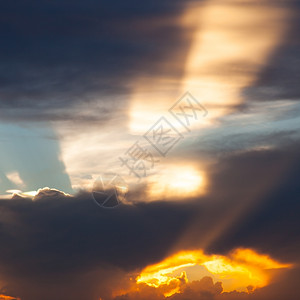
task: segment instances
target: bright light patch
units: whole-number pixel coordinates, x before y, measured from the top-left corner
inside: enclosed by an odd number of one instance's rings
[[[23,192],[21,190],[17,190],[11,189],[13,190],[6,190],[6,193],[13,194],[19,194]]]
[[[37,195],[38,191],[27,191],[29,192],[24,192],[20,195],[25,196],[33,197]]]
[[[190,196],[197,195],[203,193],[205,186],[205,177],[203,173],[192,167],[186,166],[177,166],[171,167],[167,166],[157,174],[152,177],[150,181],[150,197],[164,198],[167,197]]]
[[[38,193],[38,191],[31,191],[23,192],[20,190],[8,190],[5,192],[13,195],[10,195],[10,197],[16,194],[17,195],[21,196],[22,197],[27,197],[31,198],[35,197]]]
[[[170,179],[169,186],[173,191],[175,190],[180,192],[187,193],[195,191],[201,184],[203,180],[203,178],[197,171],[190,168],[183,168],[180,170],[176,170],[172,173],[170,175]]]

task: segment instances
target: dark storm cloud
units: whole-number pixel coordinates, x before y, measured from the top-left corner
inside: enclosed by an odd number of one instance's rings
[[[174,241],[179,232],[183,229],[192,213],[191,205],[160,203],[144,204],[133,206],[124,206],[111,210],[105,210],[98,208],[89,195],[85,194],[77,197],[52,197],[45,196],[35,202],[24,200],[5,201],[1,203],[2,224],[5,228],[6,216],[12,216],[12,222],[16,221],[14,232],[20,234],[29,242],[23,245],[16,239],[11,241],[8,235],[2,235],[2,245],[12,243],[10,249],[15,249],[19,254],[24,253],[35,252],[33,260],[37,259],[36,255],[39,253],[48,257],[50,262],[53,258],[61,260],[55,267],[61,272],[67,271],[66,266],[70,264],[74,269],[97,264],[97,260],[113,264],[125,268],[133,268],[137,267],[161,257]],[[51,272],[54,266],[46,263],[43,267],[36,265],[36,271]],[[82,261],[75,262],[71,257],[69,263],[66,259],[69,254],[75,255],[76,251]],[[18,267],[20,272],[25,271],[28,266],[25,259],[24,264],[20,261]],[[22,229],[17,226],[22,223],[27,225]]]
[[[0,59],[0,101],[2,118],[28,118],[59,119],[73,118],[71,106],[84,102],[87,107],[94,100],[103,101],[103,110],[117,105],[111,100],[120,95],[127,95],[129,81],[143,74],[150,75],[158,71],[163,75],[177,77],[181,75],[181,65],[171,64],[166,71],[161,69],[161,63],[165,56],[180,50],[182,59],[188,47],[188,41],[184,37],[183,32],[176,20],[184,8],[182,1],[138,1],[134,0],[124,1],[49,1],[2,1],[0,5],[0,34],[1,38]],[[126,101],[122,98],[119,104],[122,108],[126,108]]]
[[[223,228],[220,235],[209,245],[208,250],[214,252],[226,252],[236,247],[253,247],[260,251],[271,254],[278,259],[285,261],[299,261],[299,241],[300,235],[299,231],[300,225],[299,217],[300,207],[300,188],[299,184],[300,176],[300,144],[293,144],[280,149],[248,151],[240,154],[233,154],[218,162],[212,174],[212,199],[218,199],[217,203],[224,214],[233,214],[233,221],[227,224],[228,226]]]
[[[81,299],[76,297],[77,290],[84,291],[88,285],[91,293],[99,286],[103,287],[102,281],[106,278],[105,274],[117,267],[127,271],[142,267],[164,257],[185,228],[194,212],[195,204],[155,203],[130,206],[121,206],[111,210],[100,209],[93,201],[89,194],[85,194],[75,197],[66,197],[57,195],[49,198],[46,194],[40,199],[34,202],[30,200],[18,199],[0,202],[0,234],[1,238],[0,251],[0,277],[14,287],[14,291],[24,296],[30,294],[27,299],[52,299],[43,289],[37,297],[24,287],[33,285],[37,281],[50,286],[58,285],[56,292],[61,296],[62,290],[68,290],[69,296],[65,296],[64,299]],[[82,281],[80,288],[73,290],[71,286],[75,283],[66,283],[66,278],[72,278],[72,282]],[[96,278],[88,280],[88,284],[83,284],[94,270],[98,274]],[[61,288],[57,282],[57,278],[62,278]],[[40,290],[36,285],[35,290]]]

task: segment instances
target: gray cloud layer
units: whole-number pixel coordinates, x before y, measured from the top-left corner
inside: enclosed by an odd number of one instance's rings
[[[124,1],[63,1],[43,1],[11,2],[6,0],[0,4],[0,33],[3,42],[0,51],[0,119],[7,119],[62,120],[74,118],[73,106],[84,104],[87,108],[95,101],[100,104],[98,117],[104,118],[101,109],[111,111],[111,104],[116,111],[117,106],[111,101],[121,95],[129,95],[129,82],[143,74],[151,76],[159,70],[160,74],[164,72],[160,67],[166,56],[179,50],[183,58],[189,44],[176,20],[186,4],[179,1],[147,1],[142,2],[134,0]],[[182,74],[182,65],[172,64],[162,75],[175,78]],[[119,107],[126,108],[126,97],[120,100]]]

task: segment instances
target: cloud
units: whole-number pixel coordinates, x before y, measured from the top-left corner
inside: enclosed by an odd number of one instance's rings
[[[92,294],[99,284],[103,288],[103,277],[109,277],[108,273],[120,268],[127,271],[142,267],[164,256],[176,241],[178,235],[186,228],[188,220],[194,213],[194,204],[174,204],[161,203],[141,204],[129,206],[121,206],[113,210],[103,210],[96,206],[89,194],[82,194],[75,197],[67,197],[61,194],[52,197],[53,191],[44,189],[38,198],[44,198],[34,202],[25,199],[5,200],[0,202],[1,211],[0,232],[1,237],[0,254],[0,277],[13,287],[13,291],[25,299],[52,299],[47,290],[57,285],[55,289],[59,299],[67,290],[70,296],[64,296],[65,299],[80,299],[79,295],[88,288]],[[76,282],[80,283],[76,289],[71,288]],[[72,278],[71,282],[66,282],[66,278]],[[58,284],[57,279],[61,278]]]
[[[160,261],[177,250],[204,248],[207,253],[227,253],[237,247],[253,248],[262,253],[268,254],[282,262],[295,263],[299,261],[299,241],[297,229],[300,225],[298,215],[300,209],[298,200],[299,190],[299,145],[279,150],[268,150],[252,151],[222,156],[211,168],[209,179],[211,183],[209,194],[199,199],[189,199],[179,202],[143,202],[147,199],[139,199],[142,202],[123,205],[111,210],[102,209],[95,205],[89,193],[83,193],[70,197],[56,192],[54,198],[52,190],[44,190],[38,202],[27,199],[4,200],[0,201],[0,267],[0,279],[8,284],[16,296],[20,296],[24,300],[63,298],[69,299],[97,299],[96,295],[108,300],[113,290],[128,284],[130,274],[137,272],[146,266]]]
[[[146,285],[141,286],[138,291],[131,292],[121,296],[117,296],[114,300],[159,300],[168,299],[172,300],[193,299],[214,299],[214,296],[220,294],[222,291],[222,287],[221,282],[213,283],[212,277],[203,277],[201,280],[188,283],[183,272],[183,274],[179,277],[181,280],[175,283],[174,287],[179,287],[178,293],[171,296],[170,297],[164,296],[164,286],[157,288],[150,287]]]
[[[69,197],[58,190],[44,189],[39,192],[35,200],[19,197],[9,200],[0,200],[0,280],[6,284],[8,294],[19,296],[24,300],[79,299],[94,300],[115,298],[114,291],[128,288],[141,269],[183,249],[203,249],[208,253],[225,254],[238,247],[253,248],[285,262],[299,263],[299,177],[299,145],[290,140],[296,135],[291,125],[286,124],[289,130],[249,138],[249,132],[245,133],[246,139],[240,140],[240,133],[220,139],[222,143],[210,142],[211,149],[202,141],[210,155],[207,165],[208,193],[196,199],[185,199],[181,202],[163,202],[149,203],[145,193],[133,193],[132,198],[140,197],[138,202],[120,206],[112,210],[103,210],[95,205],[90,194],[84,192]],[[140,78],[146,89],[161,88],[160,75],[177,87],[182,77],[191,35],[178,21],[187,4],[177,0],[157,1],[84,1],[34,1],[6,1],[0,4],[0,33],[5,41],[0,50],[0,117],[2,121],[50,121],[75,120],[81,127],[81,121],[104,122],[112,119],[125,120],[129,96]],[[290,20],[289,32],[265,65],[257,80],[243,90],[245,102],[278,99],[298,100],[299,96],[298,77],[299,19],[295,14]],[[20,171],[2,160],[1,184],[8,188],[15,188],[6,175],[17,174],[26,185],[39,188],[41,182],[57,188],[70,187],[70,182],[61,159],[57,142],[49,144],[36,142],[27,145],[25,140],[16,139],[15,143],[1,148],[4,158],[11,156],[13,164],[18,164],[20,157],[25,168]],[[180,293],[170,297],[176,300],[219,299],[300,299],[296,281],[300,273],[296,270],[279,279],[277,283],[248,294],[236,292],[222,293],[221,283],[214,283],[210,277],[188,283],[183,273],[169,283],[180,288]],[[262,66],[243,60],[222,64],[222,69],[213,61],[206,75],[244,77]],[[143,285],[140,291],[126,293],[118,299],[164,299],[165,286],[160,290]],[[72,155],[73,171],[82,170],[82,164],[97,166],[98,158],[107,159],[96,151],[91,161],[87,148],[82,159]],[[82,145],[86,146],[89,138],[104,148],[102,136],[92,139],[90,126],[77,130],[88,134]],[[258,147],[251,151],[251,142],[258,139],[261,146],[273,142],[271,147]],[[292,107],[284,112],[287,119],[296,117],[297,110]],[[202,153],[184,148],[184,156],[190,151],[197,162]],[[292,9],[299,10],[299,1],[287,1]],[[268,115],[273,106],[270,101],[264,108]],[[249,31],[256,42],[256,36],[249,21]],[[247,31],[242,30],[242,35],[248,42]],[[219,138],[223,134],[221,130],[212,136]],[[43,160],[50,165],[45,173]],[[239,119],[233,126],[241,126]],[[79,147],[71,148],[74,154]],[[75,174],[80,178],[86,175]]]
[[[185,282],[180,285],[180,291],[170,297],[165,297],[161,291],[152,287],[146,286],[141,287],[138,291],[131,292],[114,298],[114,300],[163,300],[167,299],[172,300],[279,300],[286,299],[295,300],[299,299],[299,295],[300,295],[298,287],[299,275],[299,269],[295,269],[277,279],[274,283],[266,287],[254,290],[254,292],[249,285],[248,292],[241,292],[235,291],[227,292],[223,292],[222,282],[214,282],[212,278],[207,276],[200,280],[189,282]]]

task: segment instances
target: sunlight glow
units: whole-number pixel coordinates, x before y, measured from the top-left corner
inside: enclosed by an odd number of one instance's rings
[[[203,173],[194,168],[190,166],[168,166],[163,170],[161,170],[158,174],[154,175],[150,181],[150,197],[169,197],[180,196],[178,197],[187,196],[193,196],[198,194],[203,193],[205,185],[205,177]]]
[[[27,191],[29,192],[25,192],[21,193],[22,196],[26,196],[33,197],[37,195],[38,191]]]
[[[289,14],[289,10],[278,6],[259,5],[250,2],[245,5],[237,5],[235,1],[210,0],[203,5],[193,2],[181,19],[184,26],[195,27],[190,50],[186,59],[184,77],[182,81],[182,92],[189,91],[209,109],[209,116],[203,120],[209,123],[218,117],[230,112],[234,106],[242,101],[241,90],[256,80],[261,68],[273,50],[281,41],[287,28],[285,20]],[[264,30],[255,30],[256,27]],[[225,19],[226,15],[231,17]]]

